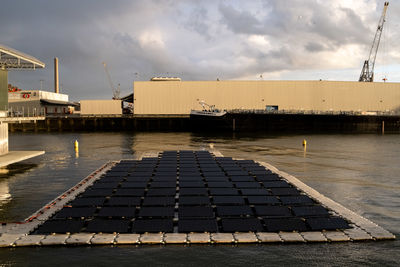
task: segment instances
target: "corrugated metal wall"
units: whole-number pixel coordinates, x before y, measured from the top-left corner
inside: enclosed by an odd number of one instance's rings
[[[7,70],[1,70],[0,68],[0,110],[7,110],[8,108],[8,85]]]
[[[8,152],[8,125],[7,123],[3,123],[1,124],[0,125],[0,155],[7,154]]]
[[[134,82],[134,114],[189,114],[191,109],[202,109],[198,102],[202,100],[221,109],[264,109],[268,105],[276,105],[282,110],[346,111],[379,111],[400,110],[400,83],[370,83],[326,81],[219,81],[153,82]]]
[[[121,115],[122,113],[122,104],[121,100],[82,100],[80,101],[81,109],[81,115]]]

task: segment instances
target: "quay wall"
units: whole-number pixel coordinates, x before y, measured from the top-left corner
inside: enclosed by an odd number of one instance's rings
[[[212,132],[227,131],[241,132],[258,131],[277,133],[294,133],[298,132],[323,133],[338,133],[347,132],[370,133],[400,133],[400,116],[360,116],[338,115],[315,115],[293,114],[230,114],[223,118],[199,119],[190,119],[189,116],[158,116],[102,117],[51,117],[35,123],[9,123],[10,132],[48,132],[71,131],[83,132],[98,131],[208,131]]]

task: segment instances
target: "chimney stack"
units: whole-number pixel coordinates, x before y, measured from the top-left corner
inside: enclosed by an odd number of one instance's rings
[[[54,59],[54,91],[55,93],[59,93],[59,80],[58,63],[58,59],[56,56]]]

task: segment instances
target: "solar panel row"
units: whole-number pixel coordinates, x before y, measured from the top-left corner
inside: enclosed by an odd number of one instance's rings
[[[109,171],[84,192],[37,229],[36,233],[95,232],[117,232],[121,233],[132,232],[140,233],[145,232],[183,232],[285,231],[300,231],[345,228],[349,227],[346,221],[340,218],[331,216],[329,212],[275,174],[251,160],[235,160],[223,157],[213,157],[208,151],[166,151],[154,158],[144,158],[140,161],[123,160]]]
[[[256,218],[252,217],[246,218],[223,218],[219,220],[211,218],[203,218],[199,219],[191,217],[182,219],[177,222],[170,218],[156,218],[138,219],[133,221],[121,219],[109,220],[98,218],[89,221],[81,220],[51,220],[47,221],[36,230],[35,234],[66,233],[91,232],[96,233],[133,233],[156,232],[173,232],[176,225],[179,233],[196,232],[246,232],[250,231],[265,232],[294,231],[314,231],[344,229],[350,228],[347,222],[341,218],[337,217],[323,218],[312,218],[304,220],[297,218]]]

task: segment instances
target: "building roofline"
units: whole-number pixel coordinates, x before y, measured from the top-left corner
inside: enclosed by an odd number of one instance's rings
[[[0,68],[9,69],[30,69],[43,68],[45,67],[45,63],[41,62],[41,61],[34,57],[14,49],[8,47],[4,45],[0,44]]]

